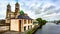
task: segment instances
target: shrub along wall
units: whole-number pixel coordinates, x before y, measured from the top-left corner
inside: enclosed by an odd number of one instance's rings
[[[40,28],[38,26],[34,26],[34,28],[33,28],[26,33],[27,34],[33,34]]]

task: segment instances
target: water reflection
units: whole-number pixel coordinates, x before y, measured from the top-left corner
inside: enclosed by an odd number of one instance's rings
[[[53,23],[47,23],[47,24],[43,26],[43,28],[38,30],[35,34],[60,34],[60,25],[57,25]]]

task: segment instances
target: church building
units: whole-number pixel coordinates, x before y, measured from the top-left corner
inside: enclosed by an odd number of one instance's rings
[[[30,18],[27,14],[22,11],[20,11],[20,10],[19,6],[20,8],[18,1],[15,5],[15,12],[13,12],[12,13],[10,4],[7,5],[7,9],[6,16],[6,23],[9,23],[10,25],[10,31],[16,31],[23,32],[32,28],[33,23],[33,19]]]

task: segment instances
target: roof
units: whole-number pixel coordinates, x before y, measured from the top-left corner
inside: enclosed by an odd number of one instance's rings
[[[11,7],[9,3],[7,6],[10,6]]]
[[[20,15],[19,14],[18,19],[27,19],[34,20],[32,19],[28,16]]]
[[[15,5],[19,5],[19,3],[17,1]]]

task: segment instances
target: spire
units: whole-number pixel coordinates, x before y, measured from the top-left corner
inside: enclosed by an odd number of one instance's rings
[[[16,1],[15,8],[15,17],[16,19],[19,14],[19,9],[20,11],[19,6],[18,0],[14,0]]]
[[[7,10],[6,14],[6,18],[10,18],[10,14],[9,13],[11,12],[11,8],[10,4],[7,5],[7,9],[6,12]]]
[[[18,7],[19,7],[19,5],[18,0],[15,0],[16,2],[15,6]]]
[[[16,4],[14,5],[19,5],[18,0],[14,0],[16,1]]]
[[[11,7],[9,3],[7,6],[7,9],[11,10]]]
[[[15,12],[18,12],[19,10],[19,5],[18,1],[15,5]]]
[[[9,3],[7,6],[7,7],[11,7]]]
[[[19,5],[19,3],[17,1],[15,5]]]

